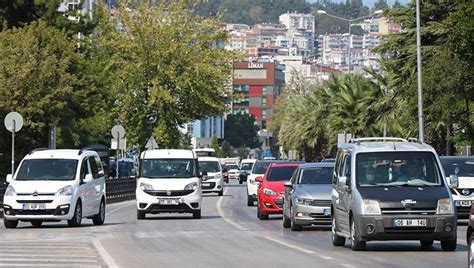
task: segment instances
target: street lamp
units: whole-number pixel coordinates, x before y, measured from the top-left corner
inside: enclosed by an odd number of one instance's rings
[[[416,0],[416,36],[417,58],[417,76],[418,98],[418,110],[419,132],[419,142],[424,143],[424,138],[423,115],[423,111],[422,88],[422,70],[421,47],[420,24],[420,1]]]
[[[351,73],[352,65],[351,60],[352,62],[352,49],[351,34],[351,30],[352,26],[354,26],[353,22],[370,17],[372,17],[378,15],[383,14],[383,10],[378,10],[374,11],[374,13],[364,16],[353,19],[349,19],[330,14],[329,14],[324,10],[317,10],[317,14],[323,15],[327,15],[327,16],[345,21],[349,23],[349,28],[348,35],[349,33],[348,46],[348,70],[349,74]]]

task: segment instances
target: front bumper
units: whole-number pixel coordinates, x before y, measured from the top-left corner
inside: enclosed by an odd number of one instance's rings
[[[332,221],[331,216],[331,212],[330,207],[312,206],[300,204],[295,203],[293,207],[293,214],[294,212],[293,218],[294,222],[299,225],[326,225],[331,224]]]
[[[354,219],[359,234],[363,240],[446,240],[451,240],[456,238],[457,234],[457,219],[455,215],[383,215],[381,216],[355,216]],[[397,227],[393,224],[395,219],[426,219],[426,227]],[[449,230],[447,230],[449,225]]]
[[[68,220],[72,219],[74,212],[75,203],[72,202],[72,196],[61,196],[49,195],[47,196],[5,196],[4,199],[3,209],[4,217],[9,220],[22,220],[26,221],[31,220],[38,220],[53,221]],[[28,209],[29,204],[44,204],[44,209]]]
[[[258,204],[260,211],[266,214],[282,214],[283,210],[283,199],[282,197],[278,195],[274,196],[268,196],[261,193],[259,193]]]
[[[201,208],[202,192],[200,188],[193,192],[189,194],[181,196],[157,196],[146,193],[139,188],[136,189],[137,208],[138,210],[146,213],[150,213],[154,214],[159,213],[192,213],[193,211],[200,210]],[[160,199],[173,199],[178,200],[178,204],[168,205],[160,204]]]
[[[230,179],[239,179],[240,174],[238,173],[229,173],[228,175]]]
[[[223,179],[210,179],[205,181],[202,181],[201,185],[203,194],[204,193],[215,192],[219,192],[223,191]]]

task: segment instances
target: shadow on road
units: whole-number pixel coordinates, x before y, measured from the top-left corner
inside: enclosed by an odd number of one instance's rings
[[[442,251],[441,247],[440,242],[436,241],[435,242],[432,247],[421,247],[420,243],[414,242],[398,242],[389,241],[385,242],[368,242],[367,245],[366,250],[361,252],[435,252]],[[456,252],[464,252],[468,251],[468,246],[458,243],[457,245]],[[344,246],[350,251],[350,241]]]
[[[179,216],[175,215],[169,216],[149,215],[148,216],[147,214],[146,219],[139,221],[156,220],[208,220],[221,218],[221,216],[217,215],[203,215],[202,214],[201,219],[193,219],[192,215],[185,215]]]
[[[58,223],[45,222],[41,226],[37,227],[30,225],[23,226],[19,226],[15,229],[56,229],[60,228],[69,229],[86,229],[90,227],[101,227],[92,223],[82,223],[80,227],[69,227],[67,223],[62,224]],[[125,222],[121,222],[119,223],[105,223],[100,226],[113,226],[118,225],[125,224]]]

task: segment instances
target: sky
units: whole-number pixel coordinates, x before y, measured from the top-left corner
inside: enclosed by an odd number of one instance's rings
[[[377,2],[377,0],[363,0],[364,5],[371,7],[372,7],[375,2]],[[400,0],[398,1],[402,4],[405,4],[409,2],[411,0]],[[391,5],[396,1],[394,0],[387,0],[387,2],[390,6]],[[345,0],[334,0],[332,1],[336,3],[339,2],[345,2]],[[306,1],[311,3],[313,2],[315,2],[318,0],[308,0]]]

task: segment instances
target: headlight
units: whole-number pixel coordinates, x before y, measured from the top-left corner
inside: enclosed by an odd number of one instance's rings
[[[222,178],[222,174],[221,173],[217,173],[214,178],[215,179],[221,179]]]
[[[264,188],[263,191],[265,195],[270,196],[274,196],[278,194],[274,191],[270,189]]]
[[[363,215],[381,215],[381,211],[380,206],[378,201],[374,200],[364,199],[363,210]]]
[[[14,188],[12,187],[14,186],[9,185],[6,189],[4,195],[5,196],[16,196],[16,192]]]
[[[72,194],[72,186],[68,185],[68,186],[63,187],[58,190],[55,195],[58,196],[71,196]]]
[[[194,191],[198,189],[198,184],[195,182],[191,183],[190,183],[185,186],[184,190],[192,190]]]
[[[448,198],[444,199],[439,199],[437,205],[437,210],[436,214],[445,214],[443,215],[450,214],[454,214],[454,210],[453,205],[450,199]]]
[[[142,182],[140,185],[140,189],[143,191],[153,191],[154,189],[152,185],[145,183]]]
[[[309,199],[300,198],[296,198],[296,203],[299,204],[307,205],[311,205],[313,200]]]

